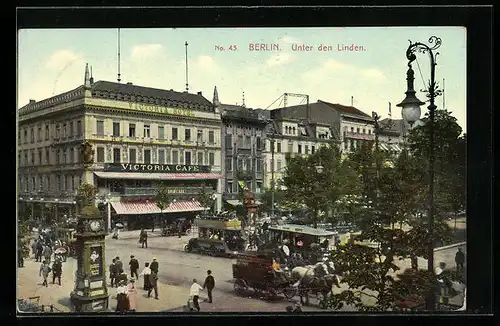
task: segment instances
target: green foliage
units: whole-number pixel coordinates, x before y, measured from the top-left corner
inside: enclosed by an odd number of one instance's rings
[[[96,217],[101,217],[101,213],[97,207],[89,205],[88,205],[84,207],[83,208],[80,213],[83,216],[89,217],[93,217],[98,218]]]
[[[30,232],[28,222],[25,220],[19,220],[18,223],[18,251],[20,248],[23,258],[29,258],[30,248],[29,249],[30,236]]]
[[[198,195],[198,201],[200,202],[201,206],[205,208],[206,209],[204,212],[211,209],[213,205],[213,199],[212,199],[210,194],[206,192],[204,183],[199,194]]]
[[[83,183],[78,187],[77,192],[77,198],[78,198],[83,202],[83,206],[91,205],[94,203],[95,197],[98,191],[97,187],[94,186],[88,183]]]
[[[261,198],[262,204],[260,208],[262,212],[265,212],[270,213],[272,210],[272,189],[270,188],[266,188]],[[274,192],[274,197],[275,209],[276,207],[280,208],[283,208],[285,204],[285,193],[283,190],[279,189],[275,189]],[[275,211],[276,213],[276,208]]]
[[[154,198],[156,205],[161,211],[165,210],[169,206],[172,201],[172,200],[165,185],[161,185],[157,190]]]

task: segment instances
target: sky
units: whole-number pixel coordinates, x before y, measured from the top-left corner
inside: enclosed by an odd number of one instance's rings
[[[189,92],[200,92],[212,102],[214,86],[217,86],[220,102],[227,104],[242,104],[244,92],[245,106],[253,108],[271,109],[282,107],[284,103],[279,98],[285,93],[308,94],[311,103],[320,100],[347,105],[353,105],[369,115],[375,111],[384,118],[388,117],[390,102],[393,119],[401,118],[401,109],[395,106],[405,98],[407,62],[405,54],[410,41],[428,44],[429,37],[434,35],[442,38],[442,46],[437,50],[436,80],[445,90],[444,96],[436,98],[436,106],[450,110],[465,133],[466,129],[466,28],[457,26],[449,27],[433,27],[263,28],[202,28],[120,29],[120,68],[122,83],[131,82],[136,85],[180,91],[185,91],[186,77],[185,42],[188,42],[188,78]],[[85,63],[91,66],[94,80],[117,81],[118,65],[118,29],[23,29],[18,32],[18,108],[27,104],[30,99],[41,100],[75,88],[84,83]],[[430,61],[427,54],[417,54],[417,59],[412,66],[415,72],[415,89],[420,100],[425,100],[425,94],[421,92],[430,78]],[[250,51],[250,44],[278,44],[279,51]],[[352,44],[363,47],[364,51],[338,51],[339,46]],[[305,103],[301,97],[288,97],[288,105]],[[311,51],[293,51],[294,45],[311,46]],[[318,51],[320,45],[331,46],[332,51]],[[422,106],[422,115],[427,111]]]

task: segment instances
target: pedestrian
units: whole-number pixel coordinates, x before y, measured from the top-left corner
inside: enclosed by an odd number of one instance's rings
[[[120,312],[123,313],[128,311],[130,306],[129,305],[129,299],[127,293],[126,281],[120,281],[117,290],[117,301],[116,312]]]
[[[40,268],[39,272],[39,276],[41,276],[43,277],[43,281],[42,285],[48,287],[48,283],[47,280],[48,276],[51,271],[51,269],[49,265],[49,262],[45,260],[41,265]]]
[[[117,267],[117,271],[120,272],[120,270],[123,270],[123,263],[118,256],[114,258],[116,259],[116,262],[115,263]]]
[[[458,248],[458,250],[455,256],[455,260],[457,268],[457,273],[460,273],[464,271],[465,254],[463,252],[461,248]]]
[[[58,285],[61,285],[62,266],[62,263],[60,259],[61,258],[56,258],[52,266],[52,284],[55,284],[56,277],[58,281]]]
[[[113,258],[112,262],[109,266],[110,279],[110,283],[111,287],[113,287],[117,286],[116,278],[118,273],[117,267],[116,264],[116,258]]]
[[[146,262],[144,268],[139,276],[143,276],[144,278],[144,287],[143,287],[146,291],[150,289],[150,280],[151,270],[149,266],[149,262]]]
[[[139,264],[137,260],[134,255],[131,255],[130,258],[131,258],[129,263],[130,269],[130,276],[133,277],[135,276],[136,280],[139,277],[137,272],[139,268]]]
[[[125,273],[123,269],[121,269],[120,271],[119,269],[119,273],[116,278],[116,279],[118,282],[119,285],[120,283],[121,282],[125,282],[126,285],[127,283],[128,277],[126,273]]]
[[[137,293],[137,289],[135,285],[135,279],[131,277],[130,282],[127,286],[127,293],[129,304],[129,311],[134,312],[137,310],[137,299],[136,301]]]
[[[36,262],[40,262],[42,261],[43,253],[43,248],[42,241],[40,240],[37,241],[36,258]]]
[[[37,246],[37,242],[38,241],[34,240],[31,246],[33,256],[36,258]]]
[[[209,303],[212,303],[212,291],[215,285],[215,281],[213,276],[210,274],[212,274],[211,270],[207,270],[207,276],[204,283],[203,288],[203,289],[207,288],[208,300]]]
[[[414,270],[418,270],[418,258],[416,254],[412,253],[410,259],[411,257],[411,268]]]
[[[150,287],[148,291],[148,299],[151,295],[151,293],[154,289],[155,295],[155,299],[159,299],[158,296],[158,276],[157,272],[152,272],[149,278],[150,283]]]
[[[150,268],[152,272],[158,273],[159,267],[159,265],[155,257],[154,258],[153,256],[152,261],[150,265]]]
[[[183,225],[182,221],[179,221],[178,224],[178,238],[181,238],[181,234],[183,230]]]
[[[51,257],[53,252],[51,247],[48,245],[47,244],[43,250],[43,255],[45,259],[49,264],[51,261]]]
[[[200,311],[199,300],[199,291],[204,289],[203,288],[200,284],[198,284],[196,279],[193,279],[193,283],[190,288],[190,295],[192,299],[194,307],[198,312]]]
[[[148,232],[143,229],[142,228],[140,234],[140,238],[139,240],[141,244],[141,248],[144,248],[145,245],[147,249],[148,248],[147,237],[148,237],[147,233]]]

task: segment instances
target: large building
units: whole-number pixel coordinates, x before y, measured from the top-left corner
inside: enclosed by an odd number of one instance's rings
[[[251,191],[258,197],[264,190],[264,159],[265,131],[268,121],[265,115],[258,112],[261,110],[254,110],[243,105],[237,105],[221,104],[218,95],[216,87],[214,91],[213,103],[219,110],[221,114],[222,124],[222,134],[224,138],[222,153],[223,153],[223,165],[225,178],[224,199],[229,205],[234,206],[242,205],[239,194],[240,190],[247,189]]]
[[[411,128],[409,124],[402,119],[389,119],[387,118],[380,121],[379,124],[380,128],[379,133],[379,141],[381,149],[395,154],[399,153],[405,145],[406,137]]]
[[[108,214],[132,228],[148,225],[162,216],[168,218],[184,217],[189,218],[204,209],[197,200],[197,196],[203,187],[214,196],[214,209],[219,209],[222,203],[221,144],[221,118],[215,107],[201,93],[195,94],[103,81],[94,82],[86,66],[84,85],[65,93],[37,102],[33,100],[19,110],[19,192],[21,203],[28,203],[33,216],[45,218],[52,216],[47,211],[53,207],[61,213],[61,209],[75,213],[77,206],[76,192],[80,184],[85,182],[98,187],[100,200],[108,203]],[[154,196],[160,185],[166,186],[171,194],[172,204],[161,212],[154,202]]]

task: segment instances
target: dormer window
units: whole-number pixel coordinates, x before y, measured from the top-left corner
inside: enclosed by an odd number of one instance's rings
[[[292,133],[294,136],[296,132],[296,128],[294,126],[292,129]]]

